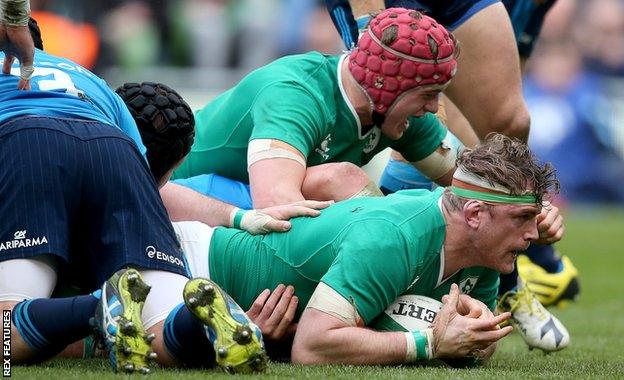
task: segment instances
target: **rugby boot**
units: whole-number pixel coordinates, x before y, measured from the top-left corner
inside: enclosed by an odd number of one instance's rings
[[[95,316],[92,322],[109,356],[109,360],[113,371],[118,372],[149,374],[149,366],[156,358],[156,353],[151,350],[151,342],[154,338],[154,334],[146,334],[141,318],[142,308],[151,287],[144,282],[139,272],[134,269],[121,269],[102,285],[101,298],[97,308]]]
[[[558,319],[547,310],[527,287],[523,287],[516,290],[512,290],[505,293],[498,302],[497,309],[500,311],[508,311],[512,313],[511,324],[520,334],[530,349],[538,348],[547,353],[560,350],[564,348],[569,344],[570,338],[568,331]]]
[[[530,260],[526,255],[519,255],[517,261],[518,273],[527,286],[544,306],[558,305],[563,306],[566,302],[575,301],[578,297],[580,291],[578,279],[578,271],[567,256],[563,256],[561,259],[563,267],[562,270],[556,273],[550,273]]]
[[[215,348],[217,365],[227,372],[234,373],[248,373],[263,372],[266,368],[267,359],[261,331],[247,316],[243,310],[215,283],[210,280],[202,278],[195,278],[188,281],[183,292],[186,307],[192,312],[194,316],[204,324],[206,335]]]

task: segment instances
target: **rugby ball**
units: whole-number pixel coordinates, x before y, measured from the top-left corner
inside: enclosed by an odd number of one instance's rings
[[[419,295],[401,295],[380,315],[369,324],[370,327],[378,331],[415,331],[428,328],[434,320],[438,312],[442,308],[442,303],[434,299]]]

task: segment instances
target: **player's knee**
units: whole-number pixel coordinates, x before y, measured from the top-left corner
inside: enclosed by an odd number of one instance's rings
[[[530,115],[528,109],[525,107],[521,107],[518,111],[514,113],[509,123],[508,129],[505,134],[512,137],[516,137],[526,141],[528,138],[530,127]]]
[[[507,111],[500,112],[492,116],[490,120],[490,127],[487,131],[501,133],[510,137],[515,137],[520,139],[526,141],[528,137],[530,128],[530,115],[528,110],[525,105],[518,105],[520,106],[515,106]]]
[[[304,365],[308,365],[321,364],[316,361],[315,356],[312,351],[311,351],[299,344],[293,344],[291,352],[291,362],[294,364]]]
[[[340,184],[341,187],[351,187],[357,191],[367,184],[369,182],[369,178],[363,170],[355,164],[348,162],[341,162],[329,164],[325,171],[324,185],[330,186],[333,184]]]
[[[330,163],[312,167],[308,169],[302,188],[302,193],[306,199],[321,200],[331,200],[338,201],[348,199],[366,187],[370,180],[364,171],[354,164],[347,162],[340,162],[336,163]]]

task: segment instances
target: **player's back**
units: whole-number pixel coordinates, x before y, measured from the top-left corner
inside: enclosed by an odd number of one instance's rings
[[[203,108],[196,112],[196,136],[191,151],[181,166],[174,172],[173,179],[184,178],[202,174],[215,173],[231,179],[247,182],[247,147],[251,137],[262,138],[263,132],[254,128],[263,128],[270,129],[272,123],[284,121],[286,126],[290,117],[297,118],[297,109],[291,112],[291,108],[277,110],[276,105],[284,107],[286,102],[296,102],[295,107],[304,108],[309,112],[319,113],[323,119],[334,117],[336,111],[334,102],[328,99],[340,94],[336,80],[339,57],[325,55],[315,52],[305,54],[283,57],[248,74],[239,84],[215,98]],[[302,132],[293,129],[290,133],[297,134]]]
[[[12,119],[24,116],[39,116],[93,120],[119,128],[137,143],[141,152],[145,153],[136,125],[123,101],[112,91],[102,79],[79,65],[69,60],[51,55],[35,49],[34,71],[31,81],[32,90],[26,91],[17,91],[17,85],[19,78],[19,64],[14,64],[11,70],[11,75],[0,75],[0,124]],[[4,60],[4,54],[0,52],[0,59]]]
[[[442,189],[433,193],[423,190],[410,190],[386,197],[372,198],[360,198],[336,203],[323,211],[316,219],[307,217],[292,219],[292,229],[286,233],[274,233],[262,236],[253,236],[238,230],[219,228],[215,230],[210,249],[210,276],[222,286],[244,307],[249,307],[257,295],[266,288],[271,288],[280,283],[293,284],[300,302],[299,312],[301,312],[318,283],[336,262],[357,259],[366,260],[365,255],[380,255],[393,260],[398,257],[407,264],[405,270],[407,285],[409,277],[408,272],[423,262],[439,259],[439,250],[444,240],[445,222],[437,205]]]

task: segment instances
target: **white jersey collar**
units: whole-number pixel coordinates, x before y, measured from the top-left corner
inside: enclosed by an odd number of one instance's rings
[[[457,273],[459,272],[459,270],[450,275],[445,279],[443,279],[443,277],[445,266],[445,255],[444,246],[443,244],[440,250],[440,269],[439,271],[438,280],[436,284],[436,288],[442,284],[447,280],[452,277]],[[438,206],[441,212],[442,212],[442,196],[438,200]],[[442,217],[444,218],[444,214],[442,213]]]
[[[371,128],[366,134],[362,135],[362,126],[358,115],[353,105],[348,97],[343,85],[341,71],[342,65],[344,61],[347,57],[349,53],[344,53],[340,58],[338,63],[337,70],[338,85],[343,99],[346,104],[351,112],[356,122],[357,126],[358,138],[361,140],[369,136],[372,131],[378,127]]]

